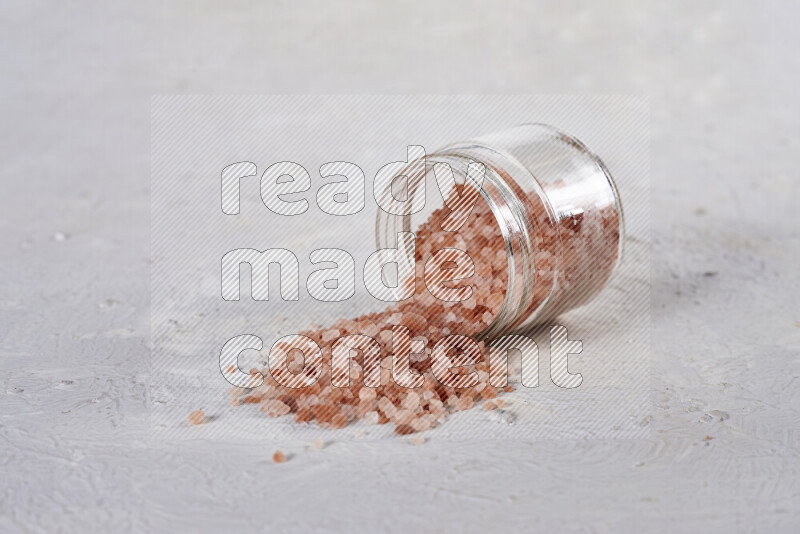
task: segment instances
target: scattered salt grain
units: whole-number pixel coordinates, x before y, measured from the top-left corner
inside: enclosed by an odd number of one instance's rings
[[[204,423],[206,419],[205,414],[202,410],[197,410],[193,412],[188,416],[188,422],[193,425],[200,425]]]

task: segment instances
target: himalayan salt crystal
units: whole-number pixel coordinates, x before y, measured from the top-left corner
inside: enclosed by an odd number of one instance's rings
[[[429,292],[424,292],[419,298],[421,308],[427,308],[436,304],[436,298]]]
[[[333,341],[340,337],[340,332],[336,329],[328,329],[323,332],[322,337],[322,343],[328,343]]]
[[[410,425],[404,424],[400,424],[402,425],[398,425],[395,429],[395,432],[400,435],[405,435],[410,434],[414,432],[414,430]]]
[[[427,325],[427,321],[420,315],[416,313],[412,312],[407,312],[403,314],[401,324],[407,327],[414,333],[423,331]]]
[[[498,398],[495,402],[495,403],[498,408],[503,408],[505,405],[506,407],[506,402],[501,398]]]
[[[311,421],[313,418],[313,412],[309,409],[305,408],[301,408],[296,412],[295,417],[295,422],[300,423]]]
[[[424,444],[426,440],[424,436],[420,435],[414,435],[416,436],[412,436],[409,440],[411,444],[416,445],[420,445]]]
[[[368,412],[372,411],[376,408],[376,404],[375,400],[361,400],[357,406],[354,412],[355,418],[358,419],[362,418]]]
[[[470,409],[473,405],[473,398],[469,396],[465,396],[457,400],[455,407],[456,409],[461,411]]]
[[[188,422],[193,425],[200,425],[205,423],[206,419],[205,413],[201,410],[197,410],[189,414],[188,418]]]
[[[370,411],[372,412],[367,412],[363,418],[363,421],[367,424],[373,425],[378,424],[379,420],[379,415],[377,411]]]
[[[394,422],[401,425],[410,424],[415,417],[413,411],[406,409],[401,409],[396,411],[393,418],[392,418]]]
[[[374,338],[379,332],[379,328],[375,323],[370,321],[366,321],[361,328],[361,332],[365,335],[369,337]]]
[[[367,387],[362,387],[359,391],[358,395],[360,400],[365,401],[370,401],[374,400],[377,396],[375,389]]]
[[[490,411],[488,410],[493,410],[497,408],[497,405],[492,401],[488,401],[483,406],[485,410]]]
[[[279,417],[290,413],[291,409],[288,405],[284,403],[279,400],[270,400],[263,403],[262,402],[261,411],[268,412],[270,417]]]
[[[432,414],[426,414],[421,416],[414,419],[410,424],[413,429],[417,432],[425,431],[432,427],[436,421],[436,417]]]
[[[420,402],[420,398],[419,394],[414,391],[410,391],[402,402],[402,406],[408,410],[414,410],[418,407]]]
[[[440,399],[436,398],[432,398],[429,402],[429,407],[430,407],[432,411],[438,411],[436,412],[443,410],[444,406],[443,402]]]
[[[486,302],[486,306],[491,310],[496,310],[500,308],[504,299],[504,295],[495,293],[489,296]]]
[[[429,356],[428,352],[429,348],[424,350],[412,352],[409,356],[410,362],[422,362],[426,360]]]
[[[481,317],[481,318],[484,323],[488,325],[491,324],[494,319],[495,315],[488,311],[485,311]]]
[[[341,413],[336,413],[331,419],[331,424],[333,428],[343,428],[347,423],[347,419],[345,415]]]
[[[388,397],[382,397],[378,402],[378,407],[385,415],[389,417],[393,417],[397,409]]]
[[[275,451],[272,457],[273,462],[277,464],[283,463],[287,461],[287,457],[286,456],[282,451],[278,450],[276,451]]]
[[[383,367],[382,367],[380,372],[381,382],[383,384],[389,384],[392,379],[392,372],[389,368]]]
[[[494,399],[497,395],[497,394],[496,390],[492,387],[485,387],[481,392],[480,394],[482,399]]]
[[[323,449],[324,448],[326,444],[322,437],[316,439],[312,442],[311,446],[312,450],[318,451]]]
[[[458,317],[452,312],[448,312],[444,317],[444,319],[448,322],[452,323],[457,321]]]

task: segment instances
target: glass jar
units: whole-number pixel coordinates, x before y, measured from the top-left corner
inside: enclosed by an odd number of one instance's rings
[[[425,184],[424,206],[423,210],[409,209],[410,215],[393,215],[379,210],[376,222],[377,248],[395,247],[397,232],[412,232],[438,207],[443,206],[446,193],[437,192],[434,165],[448,163],[457,182],[465,186],[476,185],[466,177],[469,162],[483,163],[485,173],[478,193],[488,205],[499,228],[508,262],[507,282],[502,304],[493,320],[480,334],[479,338],[491,338],[508,333],[522,331],[589,302],[602,290],[621,261],[624,228],[622,210],[617,189],[605,164],[581,142],[551,126],[540,124],[524,124],[510,129],[446,146],[422,159],[410,162],[398,175],[408,177],[408,183]],[[409,201],[422,199],[412,191]],[[473,283],[490,283],[479,279]]]

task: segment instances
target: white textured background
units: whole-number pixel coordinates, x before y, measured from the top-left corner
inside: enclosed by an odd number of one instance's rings
[[[800,279],[797,152],[800,147],[796,2],[683,2],[649,6],[642,2],[363,2],[334,5],[330,2],[42,2],[6,0],[0,8],[0,194],[0,266],[0,528],[4,531],[220,531],[224,529],[284,531],[633,531],[792,532],[800,530]],[[545,441],[467,444],[340,444],[315,454],[297,448],[288,464],[273,466],[270,449],[256,443],[184,442],[170,444],[148,441],[148,262],[149,104],[153,93],[630,93],[651,95],[653,213],[652,414],[648,441]]]

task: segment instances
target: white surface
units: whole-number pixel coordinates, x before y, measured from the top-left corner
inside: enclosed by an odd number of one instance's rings
[[[358,3],[346,9],[321,3],[232,2],[216,12],[210,3],[18,2],[3,4],[0,69],[2,181],[0,312],[3,344],[0,365],[0,529],[7,531],[218,530],[230,528],[282,531],[481,531],[506,530],[789,532],[800,530],[800,405],[798,357],[800,350],[798,193],[796,159],[800,138],[797,103],[797,5],[789,2],[680,4],[648,9],[635,2],[541,5],[537,2],[409,4]],[[175,92],[261,93],[346,92],[646,93],[651,94],[653,211],[652,414],[650,440],[504,442],[492,444],[335,444],[321,452],[286,449],[295,456],[279,467],[270,462],[273,446],[198,441],[171,445],[147,440],[149,95]]]

